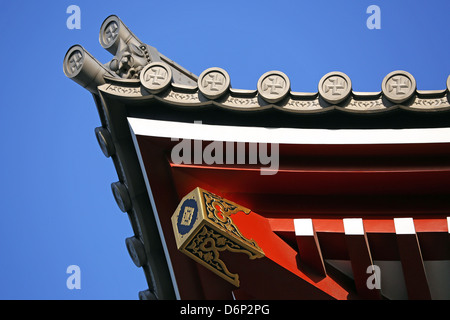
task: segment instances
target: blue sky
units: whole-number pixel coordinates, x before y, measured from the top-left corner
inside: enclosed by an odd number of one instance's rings
[[[450,4],[449,0],[409,1],[403,0],[279,1],[80,1],[18,1],[4,1],[0,14],[2,76],[0,90],[1,209],[0,220],[0,299],[137,299],[139,291],[147,288],[143,271],[134,266],[126,251],[125,238],[133,235],[127,216],[118,209],[110,189],[110,184],[118,180],[112,161],[104,157],[95,139],[94,128],[101,125],[91,94],[64,76],[62,62],[67,49],[74,44],[81,44],[102,63],[109,61],[112,56],[99,45],[98,36],[101,23],[109,14],[117,14],[139,38],[197,75],[209,67],[221,67],[229,73],[233,88],[254,89],[260,76],[269,70],[279,70],[289,75],[292,91],[316,91],[320,77],[331,71],[342,71],[351,78],[354,91],[379,91],[383,79],[389,72],[401,69],[409,72],[416,78],[418,89],[427,90],[444,89],[450,72],[450,29],[449,24]],[[66,27],[67,7],[73,4],[81,8],[81,30],[71,30]],[[81,268],[81,290],[68,290],[66,267],[74,264]],[[381,30],[369,30],[365,24],[370,15],[365,11],[372,4],[381,8]]]

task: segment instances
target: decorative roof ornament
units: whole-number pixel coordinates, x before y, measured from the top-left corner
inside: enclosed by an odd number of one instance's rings
[[[395,71],[388,74],[384,79],[382,83],[382,90],[384,95],[391,101],[395,103],[403,103],[409,99],[415,94],[416,90],[416,82],[413,76],[409,73],[405,71]]]
[[[103,48],[104,48],[112,54],[115,55],[108,65],[110,70],[114,72],[120,77],[126,79],[137,79],[142,68],[151,61],[147,48],[123,23],[117,16],[109,16],[103,23],[100,30],[99,41]]]
[[[197,77],[160,53],[154,48],[141,42],[116,15],[110,15],[102,24],[100,30],[99,39],[100,45],[114,56],[109,63],[102,64],[91,55],[81,45],[76,45],[70,48],[66,54],[63,65],[64,72],[67,77],[78,83],[94,94],[98,94],[98,87],[106,83],[106,79],[110,78],[118,80],[140,79],[140,74],[144,67],[151,63],[159,62],[167,64],[171,70],[172,76],[168,83],[172,83],[191,86],[196,84]],[[155,93],[154,89],[149,89]]]
[[[209,68],[203,72],[199,77],[198,83],[198,87],[201,93],[206,97],[210,99],[216,99],[220,97],[226,93],[230,87],[230,78],[227,72],[220,68]]]
[[[352,86],[350,78],[345,74],[341,72],[331,72],[322,77],[319,83],[318,88],[319,93],[322,98],[328,102],[332,104],[337,104],[343,101],[348,98],[352,91]]]
[[[172,72],[170,66],[162,62],[154,62],[149,64],[144,68],[140,74],[140,81],[147,91],[152,94],[156,94],[166,89],[170,84],[172,80]]]
[[[331,72],[323,76],[318,85],[318,92],[309,93],[291,91],[289,76],[279,71],[271,71],[262,75],[257,83],[257,90],[231,89],[229,74],[221,68],[207,68],[199,78],[138,39],[117,16],[111,15],[102,24],[99,37],[100,45],[114,56],[110,62],[101,64],[81,46],[77,45],[69,49],[64,60],[64,74],[94,94],[102,92],[128,99],[159,99],[169,104],[194,107],[206,105],[214,105],[227,109],[247,111],[253,110],[257,111],[273,108],[283,111],[302,114],[328,112],[334,110],[357,113],[370,113],[387,111],[399,108],[414,111],[441,111],[450,110],[449,92],[450,88],[450,76],[445,90],[431,91],[417,91],[415,78],[406,71],[394,71],[387,75],[382,82],[381,91],[364,93],[353,91],[350,78],[342,72]]]
[[[106,67],[99,62],[88,52],[80,45],[73,45],[68,51],[64,59],[64,72],[66,76],[74,81],[94,94],[98,94],[98,86],[99,86],[105,83],[104,76],[114,77],[114,74]]]
[[[282,100],[286,97],[290,90],[290,81],[288,77],[282,72],[278,71],[271,71],[262,75],[259,80],[257,86],[259,95],[266,101],[270,103],[276,103]]]
[[[184,197],[179,204],[171,218],[174,233],[178,249],[192,259],[232,284],[239,288],[239,275],[229,271],[225,262],[221,260],[220,252],[227,250],[236,253],[245,253],[252,260],[265,257],[264,252],[258,244],[253,240],[245,237],[234,222],[232,217],[236,214],[241,212],[249,215],[251,210],[237,204],[200,188],[196,188]]]
[[[234,89],[230,85],[228,73],[220,68],[209,68],[203,72],[195,85],[182,85],[174,82],[166,83],[161,90],[149,90],[147,81],[143,81],[130,83],[116,78],[105,77],[106,83],[98,86],[98,91],[127,99],[158,99],[170,105],[193,107],[214,105],[222,108],[246,112],[251,111],[259,111],[273,108],[287,112],[300,114],[329,112],[335,110],[353,113],[375,113],[402,109],[412,111],[443,111],[450,110],[449,89],[441,90],[417,90],[414,78],[408,73],[404,71],[394,71],[387,76],[383,82],[381,91],[375,92],[356,92],[352,90],[352,84],[350,78],[342,72],[332,72],[327,74],[319,81],[318,92],[296,92],[291,90],[289,78],[283,73],[279,71],[270,71],[261,76],[257,84],[257,90]]]

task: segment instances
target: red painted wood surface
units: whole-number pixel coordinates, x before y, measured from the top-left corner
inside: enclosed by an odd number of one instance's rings
[[[295,238],[293,218],[312,218],[324,259],[350,260],[352,255],[342,224],[342,218],[355,217],[363,219],[367,245],[373,260],[400,260],[393,221],[393,217],[413,217],[423,258],[435,260],[450,260],[449,239],[446,219],[450,211],[450,144],[398,145],[342,145],[338,146],[280,145],[280,166],[278,174],[267,176],[260,175],[260,165],[210,165],[174,164],[170,162],[170,151],[175,143],[169,139],[138,136],[137,139],[157,209],[158,218],[164,235],[181,298],[186,299],[231,299],[233,290],[236,297],[251,297],[259,299],[356,299],[360,298],[353,283],[346,281],[330,267],[326,275],[318,276],[299,263],[299,252]],[[237,289],[185,256],[176,249],[170,218],[182,197],[196,187],[200,187],[253,210],[250,215],[240,214],[233,216],[233,220],[246,237],[254,239],[266,253],[266,258],[250,260],[245,254],[223,252],[223,259],[231,271],[239,274],[242,286]],[[355,245],[356,250],[360,250],[362,246]]]

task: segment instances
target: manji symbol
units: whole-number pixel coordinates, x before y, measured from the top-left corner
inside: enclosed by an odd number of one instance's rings
[[[267,80],[272,82],[268,84],[265,80],[263,86],[263,90],[266,91],[269,89],[270,89],[269,93],[277,95],[280,94],[278,90],[279,89],[283,89],[285,84],[284,80],[281,78],[277,76],[274,76],[267,78]]]
[[[344,90],[345,88],[345,81],[342,79],[338,77],[333,77],[328,79],[326,84],[325,85],[325,90],[324,88],[325,93],[328,93],[331,89],[331,94],[334,95],[339,95],[342,93],[338,91],[340,90]],[[330,83],[331,81],[331,85]]]
[[[186,206],[184,209],[183,216],[182,215],[181,225],[189,226],[190,225],[192,220],[193,214],[195,210],[194,208]]]
[[[391,81],[389,81],[388,88],[389,92],[392,92],[395,88],[395,94],[398,95],[402,95],[407,93],[401,89],[409,89],[409,81],[406,77],[400,76],[396,76],[398,77],[392,77],[394,78],[390,79],[396,83],[392,84]]]
[[[115,38],[118,34],[118,26],[116,22],[111,22],[107,27],[105,31],[107,44],[108,43],[109,43],[115,39]]]
[[[148,71],[150,71],[154,73],[150,74],[147,72],[146,76],[145,81],[150,81],[151,79],[151,84],[154,85],[160,85],[163,83],[158,81],[160,80],[163,81],[166,79],[166,73],[163,69],[159,68],[152,68]]]
[[[73,53],[69,61],[71,72],[74,73],[75,71],[80,69],[82,65],[82,57],[83,59],[81,52],[77,51]]]
[[[208,77],[211,79],[205,79],[204,82],[204,86],[206,87],[210,86],[210,90],[213,91],[219,91],[221,86],[225,85],[224,84],[224,77],[219,73],[215,72],[215,73],[208,74]]]

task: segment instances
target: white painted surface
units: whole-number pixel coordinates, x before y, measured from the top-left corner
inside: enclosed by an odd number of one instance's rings
[[[359,218],[344,218],[343,221],[345,234],[348,235],[364,235],[363,219]]]
[[[298,236],[313,236],[314,234],[312,219],[294,219],[295,235]]]
[[[257,127],[248,127],[213,125],[209,125],[197,123],[187,123],[134,118],[129,117],[128,121],[135,134],[149,136],[214,141],[224,141],[257,143],[302,144],[388,144],[431,143],[450,143],[450,128],[401,129],[340,129],[336,130],[324,129],[271,128]]]
[[[394,218],[394,223],[396,234],[415,234],[415,229],[414,225],[413,218]]]

